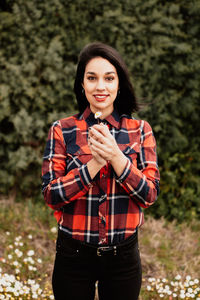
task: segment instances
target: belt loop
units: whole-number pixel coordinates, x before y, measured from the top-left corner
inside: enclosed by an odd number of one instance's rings
[[[97,248],[97,256],[102,256],[100,252],[100,250],[101,249]]]

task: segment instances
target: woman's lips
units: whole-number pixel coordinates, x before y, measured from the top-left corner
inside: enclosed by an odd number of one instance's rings
[[[109,95],[103,95],[98,94],[94,95],[96,101],[101,102],[105,101],[108,96]]]

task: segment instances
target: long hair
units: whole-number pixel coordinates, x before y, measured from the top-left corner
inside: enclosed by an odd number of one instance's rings
[[[127,67],[120,55],[115,49],[108,45],[99,42],[95,42],[87,45],[84,47],[79,56],[79,59],[76,74],[74,85],[74,92],[75,92],[79,110],[81,114],[86,108],[89,104],[85,96],[82,92],[82,85],[86,66],[88,62],[92,59],[96,57],[101,57],[108,60],[112,65],[116,68],[119,80],[119,84],[120,92],[117,96],[114,102],[114,106],[120,115],[124,114],[131,115],[132,112],[138,111],[138,103],[137,103],[133,87],[130,80]]]

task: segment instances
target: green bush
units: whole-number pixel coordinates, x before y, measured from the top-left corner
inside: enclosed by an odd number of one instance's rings
[[[199,43],[200,29],[200,4],[198,0],[194,1],[124,0],[96,0],[95,2],[87,0],[51,0],[47,1],[31,0],[12,0],[0,2],[0,41],[1,45],[0,56],[1,75],[0,88],[0,146],[0,192],[4,195],[18,194],[17,196],[41,198],[40,181],[42,155],[50,124],[57,119],[74,113],[77,108],[73,88],[73,84],[78,54],[85,44],[97,40],[107,43],[118,49],[127,63],[137,96],[142,102],[149,103],[136,117],[147,119],[152,126],[157,140],[160,170],[161,170],[161,191],[158,202],[147,211],[157,217],[164,216],[169,219],[188,220],[200,216],[199,170],[200,166],[199,148],[200,112],[199,104],[200,60],[200,47]]]

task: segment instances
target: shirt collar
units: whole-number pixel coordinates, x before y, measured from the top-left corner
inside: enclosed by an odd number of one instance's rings
[[[101,121],[107,123],[108,123],[112,126],[118,129],[120,128],[120,117],[116,109],[114,109],[112,113],[106,118]],[[88,106],[80,117],[80,119],[84,119],[87,122],[88,126],[93,126],[91,125],[97,124],[97,120],[95,119],[94,115],[91,110]]]

